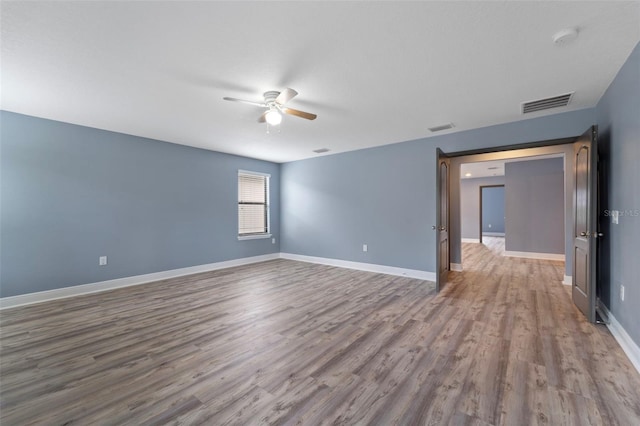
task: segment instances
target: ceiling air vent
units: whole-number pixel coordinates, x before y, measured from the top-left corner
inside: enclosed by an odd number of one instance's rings
[[[322,148],[318,149],[312,151],[317,154],[324,153],[331,151],[327,148]]]
[[[454,125],[453,123],[449,123],[429,128],[427,129],[431,131],[432,132],[436,132],[451,129],[455,126]]]
[[[522,103],[522,114],[525,114],[545,110],[559,107],[563,107],[568,105],[571,99],[574,92],[570,93],[548,98],[525,102]]]

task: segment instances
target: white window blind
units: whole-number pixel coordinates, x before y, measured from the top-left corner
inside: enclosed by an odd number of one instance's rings
[[[238,235],[243,236],[265,234],[269,233],[269,175],[241,171],[238,174]]]

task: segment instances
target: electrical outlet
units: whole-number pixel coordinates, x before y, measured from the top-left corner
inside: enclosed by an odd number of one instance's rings
[[[492,224],[488,224],[488,228],[492,228]]]
[[[99,264],[100,266],[104,266],[107,265],[107,256],[100,256],[99,259]]]
[[[368,246],[367,244],[363,244],[362,249],[363,252],[367,252],[368,250]]]
[[[625,289],[624,285],[621,285],[620,288],[620,295],[621,301],[624,301],[625,297]]]

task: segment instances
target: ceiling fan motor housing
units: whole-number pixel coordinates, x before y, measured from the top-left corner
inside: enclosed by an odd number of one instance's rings
[[[271,105],[274,104],[276,99],[280,93],[281,92],[275,91],[268,91],[264,93],[265,104]]]

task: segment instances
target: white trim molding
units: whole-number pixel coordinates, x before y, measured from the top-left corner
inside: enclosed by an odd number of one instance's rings
[[[462,238],[461,241],[463,243],[480,243],[480,240],[477,238]]]
[[[572,284],[572,276],[564,275],[564,280],[563,278],[562,284],[565,285],[571,286]]]
[[[240,235],[236,238],[240,241],[249,240],[264,239],[271,238],[273,234],[269,233],[268,233],[263,234],[245,235]]]
[[[327,265],[359,270],[413,278],[435,282],[436,276],[434,272],[416,270],[373,264],[364,263],[284,253],[273,253],[269,254],[231,260],[153,273],[67,287],[56,289],[8,297],[0,298],[0,309],[5,309],[94,293],[125,287],[138,285],[177,277],[266,261],[280,258]]]
[[[329,258],[325,258],[302,255],[287,253],[280,253],[281,258],[286,259],[333,266],[370,272],[414,278],[429,281],[435,282],[436,274],[432,272],[401,268],[382,265],[348,261]]]
[[[632,339],[622,326],[611,313],[606,306],[601,303],[600,302],[599,307],[608,318],[609,322],[607,326],[613,336],[625,353],[637,371],[640,373],[640,347]]]
[[[92,293],[95,293],[125,287],[148,283],[161,280],[210,271],[255,263],[276,259],[280,257],[279,252],[270,254],[237,259],[177,269],[135,276],[121,278],[105,281],[74,286],[8,297],[0,298],[0,309],[4,309],[27,305]]]
[[[502,256],[511,257],[526,258],[531,259],[550,260],[561,261],[565,261],[565,254],[541,253],[529,252],[509,251],[505,251]]]
[[[450,263],[450,267],[451,271],[460,272],[464,271],[463,270],[462,264],[456,263]]]
[[[241,174],[251,176],[256,176],[271,177],[271,174],[261,172],[238,169],[238,174]]]
[[[484,236],[493,237],[505,237],[505,233],[503,232],[482,232],[483,237]]]

